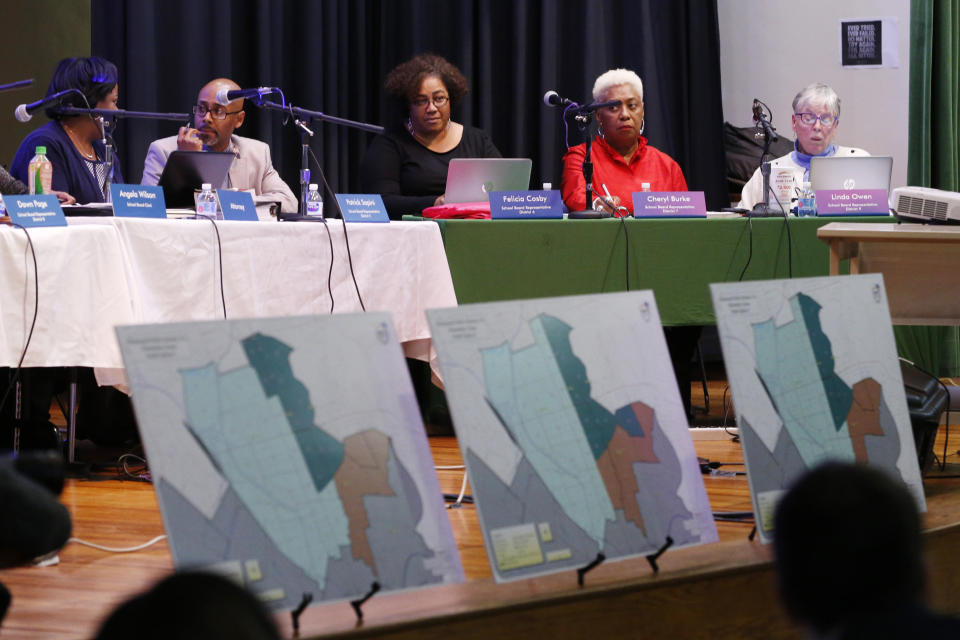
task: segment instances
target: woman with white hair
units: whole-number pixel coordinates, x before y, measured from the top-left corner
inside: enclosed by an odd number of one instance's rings
[[[687,185],[680,166],[666,154],[649,145],[642,135],[644,126],[643,85],[637,74],[627,69],[612,69],[597,77],[593,89],[593,99],[597,102],[619,100],[621,104],[597,110],[598,132],[592,143],[591,158],[593,165],[593,193],[599,196],[610,192],[613,206],[622,211],[624,206],[632,215],[633,209],[632,193],[639,191],[687,191]],[[585,143],[570,148],[565,155],[561,187],[564,202],[571,211],[579,211],[588,208],[610,212],[612,207],[598,196],[593,203],[585,203],[585,184],[582,168],[586,151]]]
[[[771,161],[771,173],[775,174],[780,169],[787,169],[793,172],[795,186],[799,187],[809,180],[810,158],[815,157],[848,156],[869,156],[867,152],[861,149],[834,145],[833,140],[838,130],[840,113],[840,99],[834,90],[826,84],[817,82],[806,86],[794,97],[793,104],[792,127],[796,136],[794,152]],[[739,207],[750,209],[756,204],[763,201],[763,181],[759,167],[743,188]],[[770,203],[773,208],[778,207],[771,193]],[[786,210],[791,203],[782,203]]]

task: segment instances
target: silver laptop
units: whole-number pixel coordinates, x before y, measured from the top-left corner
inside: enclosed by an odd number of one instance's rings
[[[848,190],[881,189],[889,191],[893,162],[893,158],[888,156],[850,156],[834,157],[812,157],[810,164],[810,182],[813,190]]]
[[[528,190],[533,160],[525,158],[456,158],[449,162],[445,193],[445,203],[480,202],[489,200],[488,193],[492,191],[515,191]]]

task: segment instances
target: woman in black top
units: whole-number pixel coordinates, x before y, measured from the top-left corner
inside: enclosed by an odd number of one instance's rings
[[[443,204],[448,163],[454,158],[502,157],[489,136],[480,130],[450,120],[451,109],[467,92],[467,83],[461,72],[444,58],[431,54],[421,54],[393,69],[387,76],[385,88],[390,97],[402,102],[408,109],[408,118],[402,125],[388,130],[373,140],[361,164],[361,183],[364,192],[381,194],[390,217],[396,220],[405,214],[417,214],[427,207]]]

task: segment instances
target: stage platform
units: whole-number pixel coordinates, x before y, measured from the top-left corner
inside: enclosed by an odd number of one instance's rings
[[[719,543],[667,552],[658,560],[658,575],[643,558],[602,565],[587,574],[585,586],[578,589],[574,572],[499,585],[493,583],[473,505],[448,511],[468,579],[466,583],[407,593],[378,594],[364,605],[364,622],[359,624],[347,602],[308,607],[301,619],[301,638],[555,638],[620,637],[800,638],[779,609],[769,547],[747,539],[752,524],[719,522]],[[15,598],[0,633],[5,640],[28,638],[89,638],[103,617],[124,598],[146,587],[173,569],[168,548],[163,540],[148,549],[129,554],[112,554],[71,543],[61,553],[58,567],[8,569],[0,574]],[[113,547],[132,546],[164,533],[153,490],[149,483],[115,479],[115,471],[86,480],[70,480],[62,498],[74,517],[74,536]],[[924,481],[929,510],[925,517],[931,604],[939,611],[960,614],[960,483],[960,478],[932,475]],[[748,511],[751,507],[744,475],[704,477],[714,512]],[[719,471],[743,471],[739,446],[721,429],[693,430],[699,456],[726,464]],[[430,438],[437,465],[457,465],[461,459],[454,438]],[[462,471],[438,471],[444,492],[458,492]],[[960,476],[960,458],[953,449],[949,456],[945,476]],[[292,636],[289,614],[277,617],[286,636]],[[943,428],[935,450],[943,454]],[[824,567],[824,579],[829,579],[830,567]]]

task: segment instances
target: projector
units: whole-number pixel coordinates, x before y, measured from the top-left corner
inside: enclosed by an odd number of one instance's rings
[[[912,221],[947,223],[960,223],[960,193],[930,188],[906,186],[893,189],[892,206],[898,218],[908,219]]]

